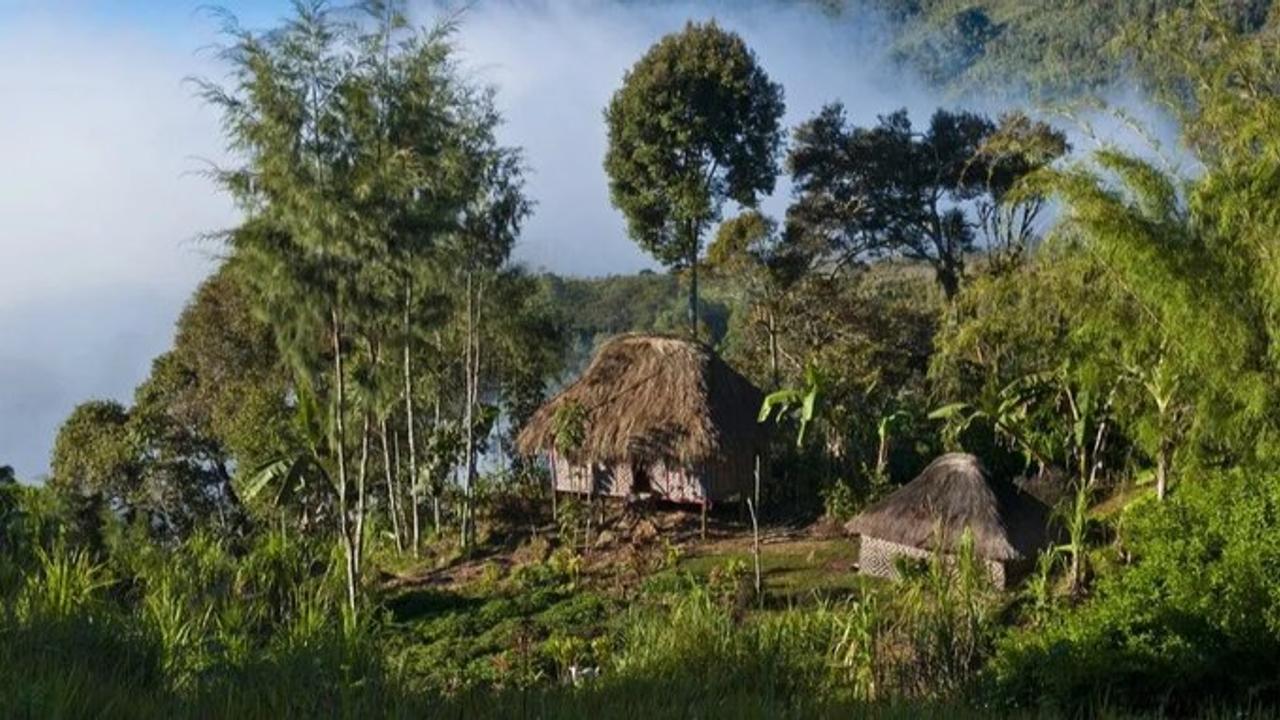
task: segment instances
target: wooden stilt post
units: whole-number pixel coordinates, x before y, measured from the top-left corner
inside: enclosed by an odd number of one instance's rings
[[[708,500],[704,493],[701,505],[701,539],[706,541],[707,533]]]
[[[551,452],[550,473],[551,477],[550,480],[551,500],[553,516],[553,523],[558,524],[557,489],[557,475],[558,467],[556,454]]]
[[[754,501],[748,497],[747,504],[749,511],[750,509],[753,534],[753,558],[755,581],[755,594],[758,602],[763,602],[762,585],[762,577],[760,555],[760,540],[758,518],[758,512],[760,493],[760,457],[756,454],[754,473]]]

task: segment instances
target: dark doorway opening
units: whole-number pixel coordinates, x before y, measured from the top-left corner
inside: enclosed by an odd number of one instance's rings
[[[652,484],[648,464],[640,463],[633,463],[632,468],[632,494],[648,493],[652,493]]]

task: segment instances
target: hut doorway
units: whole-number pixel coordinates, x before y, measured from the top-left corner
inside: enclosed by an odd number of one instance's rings
[[[637,495],[652,492],[652,483],[650,475],[650,469],[647,463],[636,462],[632,466],[632,493]]]

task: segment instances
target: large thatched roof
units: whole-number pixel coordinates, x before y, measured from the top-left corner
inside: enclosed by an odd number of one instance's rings
[[[756,422],[763,394],[753,384],[701,344],[665,336],[627,334],[606,341],[582,376],[535,413],[518,436],[518,449],[526,455],[555,448],[555,413],[564,405],[577,402],[585,412],[585,440],[577,453],[579,461],[614,462],[626,460],[662,461],[692,467],[723,452],[751,451],[763,444],[765,429]]]
[[[846,527],[851,532],[922,549],[950,551],[955,550],[966,527],[971,529],[976,552],[986,559],[1005,561],[1033,558],[1046,543],[1049,512],[1045,505],[1009,482],[993,478],[978,458],[970,454],[950,453],[935,459],[917,478],[855,517]]]

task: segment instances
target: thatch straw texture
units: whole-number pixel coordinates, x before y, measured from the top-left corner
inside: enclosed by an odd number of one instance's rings
[[[977,554],[984,559],[1002,561],[1032,560],[1047,541],[1048,507],[1010,482],[993,479],[981,461],[971,454],[950,453],[935,459],[917,478],[855,517],[845,528],[851,532],[915,548],[951,552],[955,550],[966,528],[971,530]]]
[[[554,449],[556,410],[569,403],[578,403],[585,413],[585,438],[573,462],[616,463],[627,461],[658,462],[692,469],[728,453],[752,453],[763,447],[766,429],[756,421],[762,398],[761,390],[699,343],[665,336],[630,334],[610,339],[601,348],[582,376],[534,414],[516,439],[519,450],[526,455]]]

